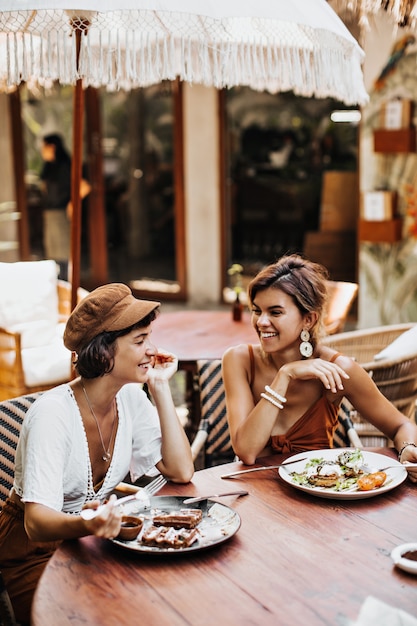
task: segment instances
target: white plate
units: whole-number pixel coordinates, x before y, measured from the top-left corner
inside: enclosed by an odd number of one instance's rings
[[[391,557],[395,565],[401,569],[409,573],[417,574],[417,560],[411,560],[403,557],[403,555],[409,551],[417,552],[417,543],[415,542],[413,543],[408,543],[400,545],[393,549],[391,553]]]
[[[386,482],[382,487],[368,491],[354,491],[338,492],[327,488],[296,484],[292,479],[291,472],[301,473],[305,468],[307,461],[312,458],[323,458],[326,460],[336,460],[338,455],[353,448],[336,448],[332,449],[326,449],[304,452],[291,456],[288,460],[294,461],[298,458],[305,458],[299,463],[293,463],[288,469],[284,467],[279,468],[278,472],[282,479],[293,487],[318,497],[325,498],[348,500],[352,500],[369,498],[390,491],[402,483],[407,478],[407,471],[403,465],[390,457],[372,452],[362,451],[364,463],[375,469],[375,471],[388,465],[398,466],[398,469],[392,468],[386,470],[387,477]]]
[[[231,508],[213,500],[208,499],[195,504],[191,508],[200,508],[202,512],[202,520],[197,527],[200,532],[199,539],[189,547],[179,549],[169,548],[163,548],[143,545],[140,541],[140,536],[132,541],[123,541],[116,539],[111,540],[114,544],[135,552],[158,555],[179,554],[199,551],[223,543],[236,534],[240,527],[241,521],[239,514]],[[152,496],[150,510],[144,511],[144,529],[152,523],[152,514],[174,511],[183,508],[190,508],[190,505],[184,505],[183,501],[187,497],[167,496]],[[135,502],[127,504],[124,508],[124,514],[134,513]]]

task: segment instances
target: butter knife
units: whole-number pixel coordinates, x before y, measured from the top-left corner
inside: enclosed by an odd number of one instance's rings
[[[205,500],[209,499],[222,497],[234,495],[241,496],[248,495],[248,491],[242,490],[235,491],[227,492],[205,496],[194,497],[188,498],[183,501],[183,504],[191,504],[199,502]]]
[[[307,459],[307,457],[302,458],[291,461],[288,461],[280,464],[268,466],[257,467],[238,471],[222,475],[221,477],[222,479],[229,478],[243,474],[264,470],[278,469],[278,468],[282,467],[303,461]]]

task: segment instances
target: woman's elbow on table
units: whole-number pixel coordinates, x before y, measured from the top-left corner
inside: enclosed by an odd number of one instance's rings
[[[251,465],[255,464],[257,457],[256,455],[247,453],[236,453],[237,458],[238,457],[240,461],[246,465]]]
[[[232,446],[235,454],[240,461],[246,465],[253,465],[256,461],[258,455],[255,451],[248,449],[248,447],[243,445],[239,445],[239,443],[234,441],[232,437]]]
[[[191,482],[192,479],[194,474],[194,467],[187,469],[183,470],[180,475],[176,474],[178,475],[170,480],[175,483],[185,484]]]
[[[176,483],[184,484],[188,483],[192,480],[194,473],[194,465],[191,458],[186,460],[174,469],[170,469],[161,462],[156,465],[157,468],[165,478],[171,482]]]
[[[194,464],[191,458],[185,462],[177,469],[175,477],[172,480],[172,482],[183,483],[188,483],[192,480],[194,473]]]

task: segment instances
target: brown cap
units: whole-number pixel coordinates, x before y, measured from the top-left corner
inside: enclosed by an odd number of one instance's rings
[[[120,283],[111,283],[97,288],[85,297],[76,307],[67,321],[63,339],[65,345],[69,350],[77,352],[99,334],[106,331],[115,331],[127,328],[137,323],[159,306],[160,302],[136,299],[127,285]]]

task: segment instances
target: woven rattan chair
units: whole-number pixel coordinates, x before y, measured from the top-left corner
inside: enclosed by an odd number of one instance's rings
[[[374,361],[374,356],[400,336],[400,335],[414,326],[412,323],[401,323],[403,324],[388,325],[359,330],[354,330],[331,335],[324,338],[321,343],[328,345],[340,352],[355,359],[357,362],[362,364]]]
[[[4,399],[11,398],[26,394],[30,394],[41,390],[45,390],[61,382],[65,382],[69,379],[31,386],[26,383],[22,359],[22,342],[20,333],[0,328],[0,401]],[[71,286],[67,281],[58,280],[57,286],[58,294],[58,307],[59,323],[67,321],[71,311]],[[78,294],[79,301],[89,292],[79,287]],[[68,352],[68,371],[70,374],[70,362],[71,356]]]
[[[415,419],[417,395],[417,347],[411,355],[394,359],[375,360],[374,356],[407,330],[414,326],[413,324],[398,324],[337,334],[324,339],[323,343],[348,356],[356,359],[372,377],[375,383],[382,393],[403,413],[411,419]],[[355,411],[351,410],[351,418],[363,444],[369,446],[391,445],[385,435],[364,419]]]
[[[199,460],[205,468],[234,460],[235,456],[231,443],[226,412],[226,406],[224,386],[222,376],[220,358],[211,360],[197,360],[197,374],[200,391],[201,407],[201,421],[196,435],[191,445],[192,452],[194,461]],[[345,410],[341,407],[339,414],[339,424],[335,434],[333,443],[334,447],[361,447],[361,442],[351,422],[349,410]]]

